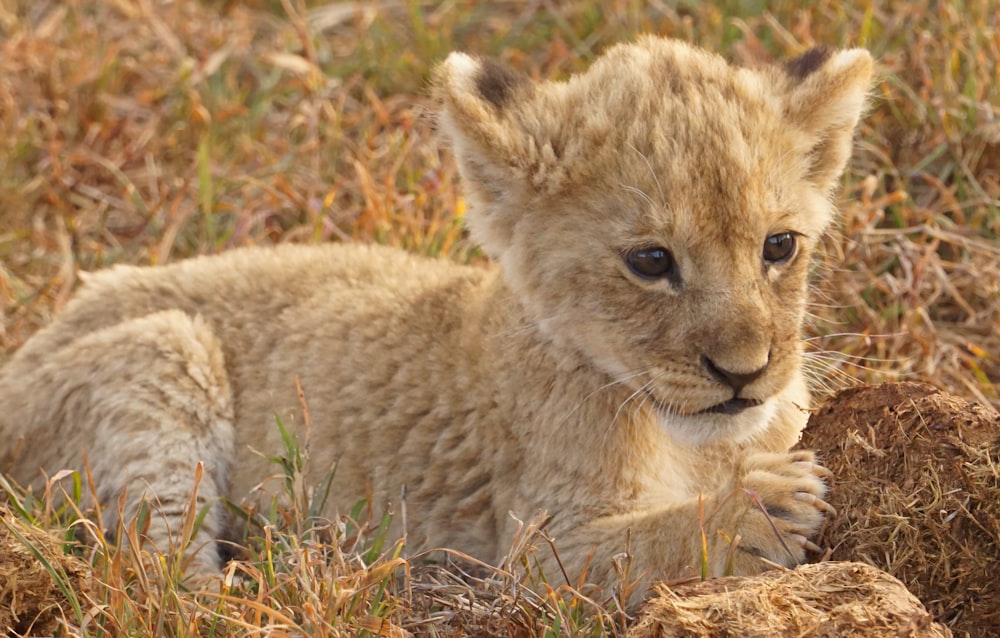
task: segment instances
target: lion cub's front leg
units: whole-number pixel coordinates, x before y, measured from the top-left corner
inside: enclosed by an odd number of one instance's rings
[[[630,605],[639,603],[653,583],[706,573],[710,577],[757,574],[775,564],[792,566],[805,560],[807,551],[819,549],[809,540],[817,532],[825,513],[834,511],[823,499],[827,490],[825,479],[830,473],[817,463],[812,452],[795,451],[783,453],[755,453],[745,458],[731,483],[714,494],[707,494],[651,510],[595,519],[556,536],[556,546],[563,564],[586,565],[590,582],[616,583],[615,565],[627,549],[631,560],[629,579],[638,581],[629,598]]]
[[[728,536],[735,544],[734,561],[725,566],[723,572],[731,565],[733,572],[738,575],[759,572],[763,566],[759,557],[789,567],[804,561],[807,550],[820,550],[810,539],[818,531],[825,513],[833,513],[833,508],[822,499],[828,490],[825,480],[831,473],[817,463],[814,454],[808,451],[795,451],[786,453],[757,453],[744,460],[736,488],[730,495],[720,495],[717,512],[707,523],[724,538]]]

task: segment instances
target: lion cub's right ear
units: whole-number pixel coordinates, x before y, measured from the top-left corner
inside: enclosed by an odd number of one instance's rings
[[[863,49],[853,49],[834,51],[818,48],[809,51],[785,64],[784,70],[787,86],[784,97],[786,118],[806,134],[803,141],[806,146],[809,165],[807,176],[823,193],[830,194],[850,158],[854,131],[865,109],[869,91],[873,82],[874,62],[869,52]]]
[[[457,52],[451,54],[436,70],[434,78],[435,94],[440,104],[438,124],[442,134],[452,145],[472,207],[466,221],[474,240],[493,256],[498,257],[509,245],[518,210],[534,174],[538,173],[547,156],[544,146],[530,136],[522,125],[524,113],[536,89],[535,84],[528,78],[492,60],[477,58]]]

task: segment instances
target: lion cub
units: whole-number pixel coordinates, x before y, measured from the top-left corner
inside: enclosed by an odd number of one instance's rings
[[[826,509],[824,471],[809,452],[789,452],[806,420],[809,400],[801,368],[800,340],[810,254],[835,213],[830,198],[845,165],[874,66],[865,50],[811,51],[782,67],[744,70],[680,41],[647,37],[609,50],[586,72],[563,82],[536,83],[493,62],[454,52],[435,73],[441,131],[454,149],[471,203],[468,230],[497,264],[489,269],[462,266],[376,246],[340,245],[251,248],[156,268],[118,266],[92,276],[54,323],[29,340],[0,372],[0,466],[19,482],[39,485],[59,469],[81,470],[88,459],[108,521],[126,489],[125,516],[134,516],[143,497],[154,505],[147,540],[161,550],[175,549],[198,462],[205,464],[196,503],[209,509],[191,544],[190,574],[219,570],[215,540],[233,536],[220,497],[244,498],[275,470],[257,451],[279,455],[282,447],[274,416],[303,433],[296,379],[300,379],[311,415],[311,464],[314,483],[336,463],[330,515],[369,493],[379,508],[406,495],[409,546],[449,546],[494,562],[508,549],[518,518],[546,510],[561,562],[574,582],[586,565],[588,579],[605,586],[614,582],[613,556],[630,548],[634,573],[649,583],[698,567],[704,529],[711,573],[753,574],[772,562],[789,565],[802,561]]]

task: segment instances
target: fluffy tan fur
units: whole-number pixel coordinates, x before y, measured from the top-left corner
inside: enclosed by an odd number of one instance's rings
[[[103,503],[113,505],[127,487],[127,515],[134,514],[143,495],[158,505],[147,535],[162,550],[176,538],[199,460],[206,468],[197,499],[212,506],[194,540],[194,574],[218,570],[218,554],[204,548],[231,533],[218,497],[243,498],[276,469],[253,450],[274,454],[282,450],[274,415],[293,428],[303,425],[295,378],[300,378],[311,413],[312,482],[337,464],[332,503],[343,511],[366,493],[380,506],[406,495],[409,545],[453,546],[491,562],[499,559],[513,536],[515,520],[546,510],[562,563],[574,579],[589,561],[589,579],[607,585],[614,581],[612,559],[630,544],[634,573],[648,580],[675,577],[699,565],[702,529],[706,533],[711,574],[759,572],[769,560],[788,565],[802,561],[825,510],[823,470],[807,452],[789,452],[805,422],[808,403],[799,346],[809,254],[833,216],[831,193],[844,167],[872,73],[872,59],[865,51],[812,52],[784,67],[743,70],[681,42],[650,37],[612,48],[585,73],[564,82],[535,83],[501,66],[456,52],[439,67],[434,84],[441,104],[440,128],[454,148],[473,206],[467,218],[472,235],[497,262],[495,268],[472,268],[373,246],[292,246],[246,249],[157,268],[116,267],[92,276],[57,319],[26,343],[0,373],[0,462],[18,481],[39,484],[40,470],[81,469],[86,454]],[[649,278],[635,271],[634,255],[654,249],[666,271]],[[785,259],[767,258],[769,242],[794,249]]]

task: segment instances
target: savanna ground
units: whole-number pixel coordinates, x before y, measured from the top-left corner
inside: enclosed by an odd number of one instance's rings
[[[774,2],[726,0],[710,3],[657,0],[491,2],[392,0],[375,3],[277,1],[0,0],[0,351],[9,353],[60,309],[85,272],[117,263],[160,264],[243,245],[282,242],[375,241],[470,262],[483,258],[462,237],[464,203],[451,156],[435,142],[426,80],[433,65],[454,48],[493,56],[537,78],[563,77],[586,66],[604,47],[646,31],[688,39],[746,65],[796,55],[813,44],[868,47],[882,63],[882,77],[858,136],[854,160],[844,182],[841,224],[827,239],[807,331],[810,371],[819,394],[858,380],[923,379],[969,398],[1000,407],[1000,9],[996,1]],[[319,530],[308,521],[311,493],[296,481],[296,451],[289,448],[284,467],[292,495],[289,505],[256,514],[254,550],[230,566],[225,581],[194,593],[180,585],[175,564],[116,551],[71,510],[26,501],[19,515],[71,538],[91,537],[90,548],[72,550],[95,565],[96,579],[88,593],[72,594],[57,615],[63,633],[93,635],[378,635],[482,633],[534,635],[623,633],[627,620],[614,600],[589,600],[554,582],[549,596],[529,593],[506,571],[429,568],[379,533],[379,518],[366,522],[363,510]],[[544,536],[527,535],[511,549],[513,569]]]

